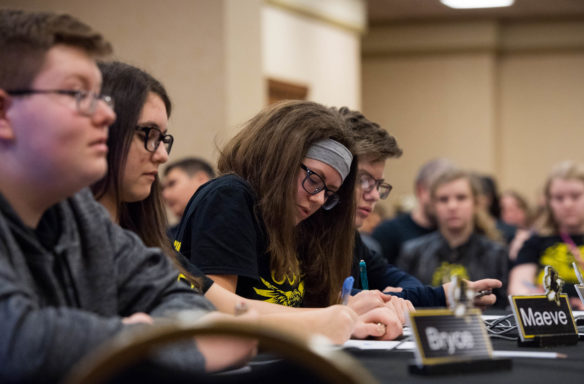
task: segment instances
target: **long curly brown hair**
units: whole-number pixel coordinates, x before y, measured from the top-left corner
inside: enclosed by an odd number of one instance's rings
[[[303,275],[305,284],[304,306],[324,306],[338,302],[338,294],[344,278],[350,274],[351,262],[353,256],[355,199],[354,192],[357,161],[352,161],[351,170],[338,192],[340,203],[329,211],[320,210],[296,226],[294,218],[297,179],[300,166],[309,148],[318,141],[329,138],[340,142],[353,152],[353,141],[340,114],[316,103],[303,101],[286,101],[267,107],[246,123],[243,128],[223,149],[218,162],[219,173],[235,173],[250,183],[258,198],[256,214],[263,221],[268,237],[271,268],[279,279],[285,275]]]

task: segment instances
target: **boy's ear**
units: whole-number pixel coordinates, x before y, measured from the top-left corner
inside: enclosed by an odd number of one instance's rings
[[[0,140],[14,140],[14,132],[7,115],[7,111],[10,105],[11,101],[10,97],[4,90],[0,89]]]
[[[195,177],[198,183],[204,183],[210,180],[209,176],[203,171],[202,170],[198,172],[192,177]]]

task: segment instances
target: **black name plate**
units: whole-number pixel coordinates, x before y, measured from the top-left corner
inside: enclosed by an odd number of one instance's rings
[[[549,344],[571,344],[573,337],[577,342],[577,330],[568,299],[567,294],[561,294],[559,300],[560,305],[557,305],[555,301],[551,301],[544,295],[509,296],[509,298],[519,331],[521,341],[527,342],[545,339],[549,341],[553,341],[555,337],[559,337],[558,342]]]
[[[416,342],[416,361],[418,365],[428,365],[449,363],[481,359],[492,359],[492,346],[481,317],[481,313],[476,309],[470,309],[464,316],[456,317],[451,310],[419,310],[410,313],[411,328]]]

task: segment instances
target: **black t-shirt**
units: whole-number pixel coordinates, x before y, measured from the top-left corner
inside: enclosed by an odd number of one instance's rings
[[[205,294],[208,290],[214,283],[214,281],[206,276],[203,272],[192,263],[187,260],[180,252],[176,252],[176,258],[186,270],[188,272],[194,277],[200,280],[202,284],[201,289],[201,293]],[[185,279],[184,279],[187,284],[190,283]],[[179,280],[181,280],[181,276],[179,276]]]
[[[397,260],[400,254],[402,245],[409,240],[420,237],[435,231],[435,228],[428,228],[418,225],[412,218],[410,214],[403,214],[391,220],[384,221],[373,231],[372,236],[380,245],[383,251],[383,255],[390,264],[397,265]]]
[[[573,285],[579,283],[572,265],[575,260],[568,247],[562,240],[559,235],[547,236],[540,236],[534,233],[523,245],[518,254],[516,265],[533,263],[538,265],[538,269],[535,284],[542,285],[545,268],[547,265],[551,266],[557,271],[559,276],[565,283],[563,291],[570,296],[578,296]],[[578,247],[581,255],[584,255],[584,235],[572,235],[571,238]]]
[[[175,245],[185,257],[205,274],[218,275],[238,275],[236,293],[243,297],[296,307],[301,306],[304,295],[304,284],[300,276],[275,276],[270,267],[270,256],[267,252],[268,240],[261,217],[256,207],[257,199],[250,185],[241,177],[234,175],[225,175],[211,181],[200,187],[188,203],[177,232]]]

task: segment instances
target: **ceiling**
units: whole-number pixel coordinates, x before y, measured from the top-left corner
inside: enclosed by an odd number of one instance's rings
[[[574,19],[579,18],[584,20],[584,0],[516,0],[514,5],[510,7],[485,9],[456,10],[445,6],[438,0],[367,0],[368,21],[370,25],[389,23],[416,21],[467,20],[478,19],[526,20],[559,19]]]

